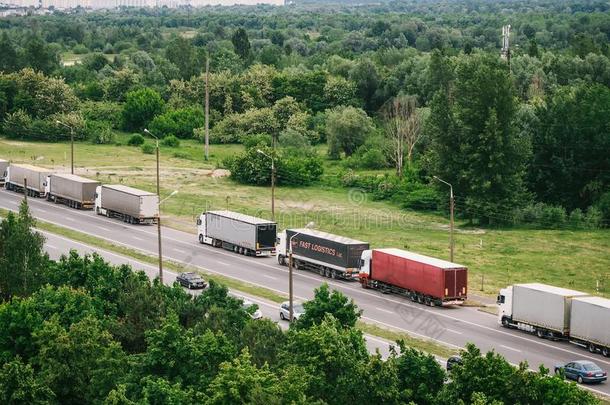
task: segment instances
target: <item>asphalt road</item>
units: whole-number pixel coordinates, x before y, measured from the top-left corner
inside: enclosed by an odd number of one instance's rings
[[[461,348],[468,342],[474,343],[484,351],[494,350],[507,358],[512,363],[527,361],[531,369],[537,369],[541,363],[552,370],[554,365],[578,359],[590,359],[605,369],[610,369],[610,360],[598,354],[590,354],[584,349],[566,342],[555,342],[537,338],[524,332],[502,328],[497,323],[496,317],[473,308],[460,307],[432,308],[417,304],[400,297],[363,289],[357,283],[327,279],[310,272],[294,271],[294,291],[296,299],[307,300],[313,296],[313,290],[325,282],[353,299],[363,311],[363,320],[418,336],[433,339],[444,344]],[[277,264],[274,258],[254,258],[241,256],[231,252],[199,244],[196,235],[163,227],[163,252],[166,259],[199,267],[207,272],[220,274],[286,294],[288,290],[288,269]],[[37,218],[152,254],[157,254],[157,237],[156,228],[149,226],[129,225],[114,219],[109,219],[89,211],[81,211],[30,197],[29,202],[33,215]],[[15,210],[24,196],[0,189],[0,207]],[[601,393],[610,395],[610,383],[589,387]],[[76,247],[76,243],[71,241],[60,248]]]

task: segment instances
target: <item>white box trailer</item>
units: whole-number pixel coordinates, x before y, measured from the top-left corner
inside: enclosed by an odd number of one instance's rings
[[[103,185],[97,187],[95,198],[95,212],[100,215],[104,215],[108,217],[118,218],[126,222],[140,224],[152,224],[158,222],[159,214],[158,204],[159,200],[157,194],[122,185]]]
[[[207,211],[202,213],[197,221],[199,242],[203,244],[208,244],[217,247],[221,247],[241,254],[255,256],[269,256],[275,253],[275,247],[277,235],[277,224],[272,221],[231,211]]]
[[[25,181],[27,181],[27,195],[44,198],[48,191],[48,178],[51,174],[51,170],[27,164],[11,164],[8,168],[8,175],[6,181],[6,189],[23,193],[25,186]]]
[[[534,332],[540,337],[554,337],[569,336],[571,307],[573,298],[587,296],[587,293],[538,283],[517,284],[501,290],[498,300],[499,308],[499,320],[503,326],[513,327],[530,332]]]
[[[600,351],[605,357],[610,357],[610,300],[601,297],[592,296],[588,297],[580,297],[572,299],[571,308],[570,339],[575,343],[588,347],[589,351],[593,352]]]
[[[79,209],[93,209],[95,202],[95,196],[96,190],[101,184],[100,182],[71,174],[52,174],[49,178],[49,191],[47,199],[58,203],[63,203],[71,207]]]
[[[0,187],[4,186],[5,182],[5,179],[7,175],[7,170],[9,166],[9,162],[7,160],[1,159],[0,160]]]

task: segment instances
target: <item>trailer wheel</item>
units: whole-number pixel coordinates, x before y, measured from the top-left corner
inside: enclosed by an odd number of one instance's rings
[[[319,275],[323,277],[324,277],[324,268],[320,268],[319,271]]]
[[[590,353],[595,353],[597,350],[596,346],[594,344],[590,343],[588,346],[588,349]]]
[[[278,265],[279,264],[283,266],[287,265],[286,264],[286,263],[285,259],[283,255],[278,255],[277,257],[278,261]]]
[[[332,270],[331,273],[331,277],[332,279],[336,279],[337,278],[337,274],[335,270]]]
[[[610,357],[610,349],[608,347],[604,347],[603,349],[602,347],[602,355],[605,357]]]
[[[537,337],[543,339],[545,336],[544,330],[539,328],[538,329],[537,327],[536,332]]]
[[[204,238],[202,234],[200,234],[199,237],[199,243],[202,244],[204,243]]]
[[[331,273],[330,269],[325,269],[325,276],[326,278],[330,278],[331,274]]]

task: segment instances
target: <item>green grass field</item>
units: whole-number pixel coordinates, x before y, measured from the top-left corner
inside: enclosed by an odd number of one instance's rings
[[[476,229],[457,223],[454,261],[470,266],[470,292],[494,296],[498,289],[512,283],[537,281],[586,291],[610,297],[610,230],[595,230]],[[280,187],[276,192],[276,217],[281,227],[299,227],[313,220],[319,229],[368,241],[375,247],[398,247],[446,259],[449,255],[448,219],[441,215],[404,211],[389,203],[373,201],[363,191],[319,186],[305,188]],[[240,145],[211,145],[210,162],[203,161],[203,145],[195,141],[183,141],[179,148],[161,148],[162,195],[175,190],[180,193],[167,201],[162,208],[166,225],[193,232],[195,218],[205,209],[230,209],[266,217],[270,217],[270,188],[237,185],[226,177],[226,171],[217,169],[223,159],[242,150]],[[75,149],[76,173],[108,183],[120,183],[155,191],[155,155],[144,155],[138,147],[77,143]],[[17,162],[26,162],[65,171],[69,170],[69,144],[20,142],[0,138],[0,157]],[[329,161],[329,176],[338,172]],[[124,144],[127,136],[121,135],[118,140]]]

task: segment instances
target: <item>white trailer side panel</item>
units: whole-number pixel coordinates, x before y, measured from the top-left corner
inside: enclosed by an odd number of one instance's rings
[[[257,250],[256,239],[257,225],[242,221],[212,212],[206,212],[206,228],[207,236],[219,240],[233,244],[241,247],[245,247],[253,250]]]
[[[135,218],[152,218],[158,216],[158,198],[156,194],[121,185],[103,185],[101,189],[101,208],[113,211],[128,215]]]
[[[570,327],[570,314],[572,297],[579,297],[588,295],[578,291],[565,289],[536,283],[530,284],[518,284],[513,286],[513,306],[512,315],[513,321],[521,322],[555,331],[562,333],[568,332]]]
[[[610,300],[599,297],[584,297],[580,298],[573,298],[572,304],[570,335],[575,338],[595,343],[601,346],[610,347]]]
[[[94,203],[96,189],[100,184],[100,182],[93,180],[70,174],[52,174],[50,177],[50,194],[56,196],[66,199],[83,203]]]
[[[26,164],[12,164],[10,167],[9,181],[14,184],[20,187],[24,187],[24,179],[27,179],[27,187],[43,194],[45,191],[46,178],[52,173],[49,169],[42,168]]]

